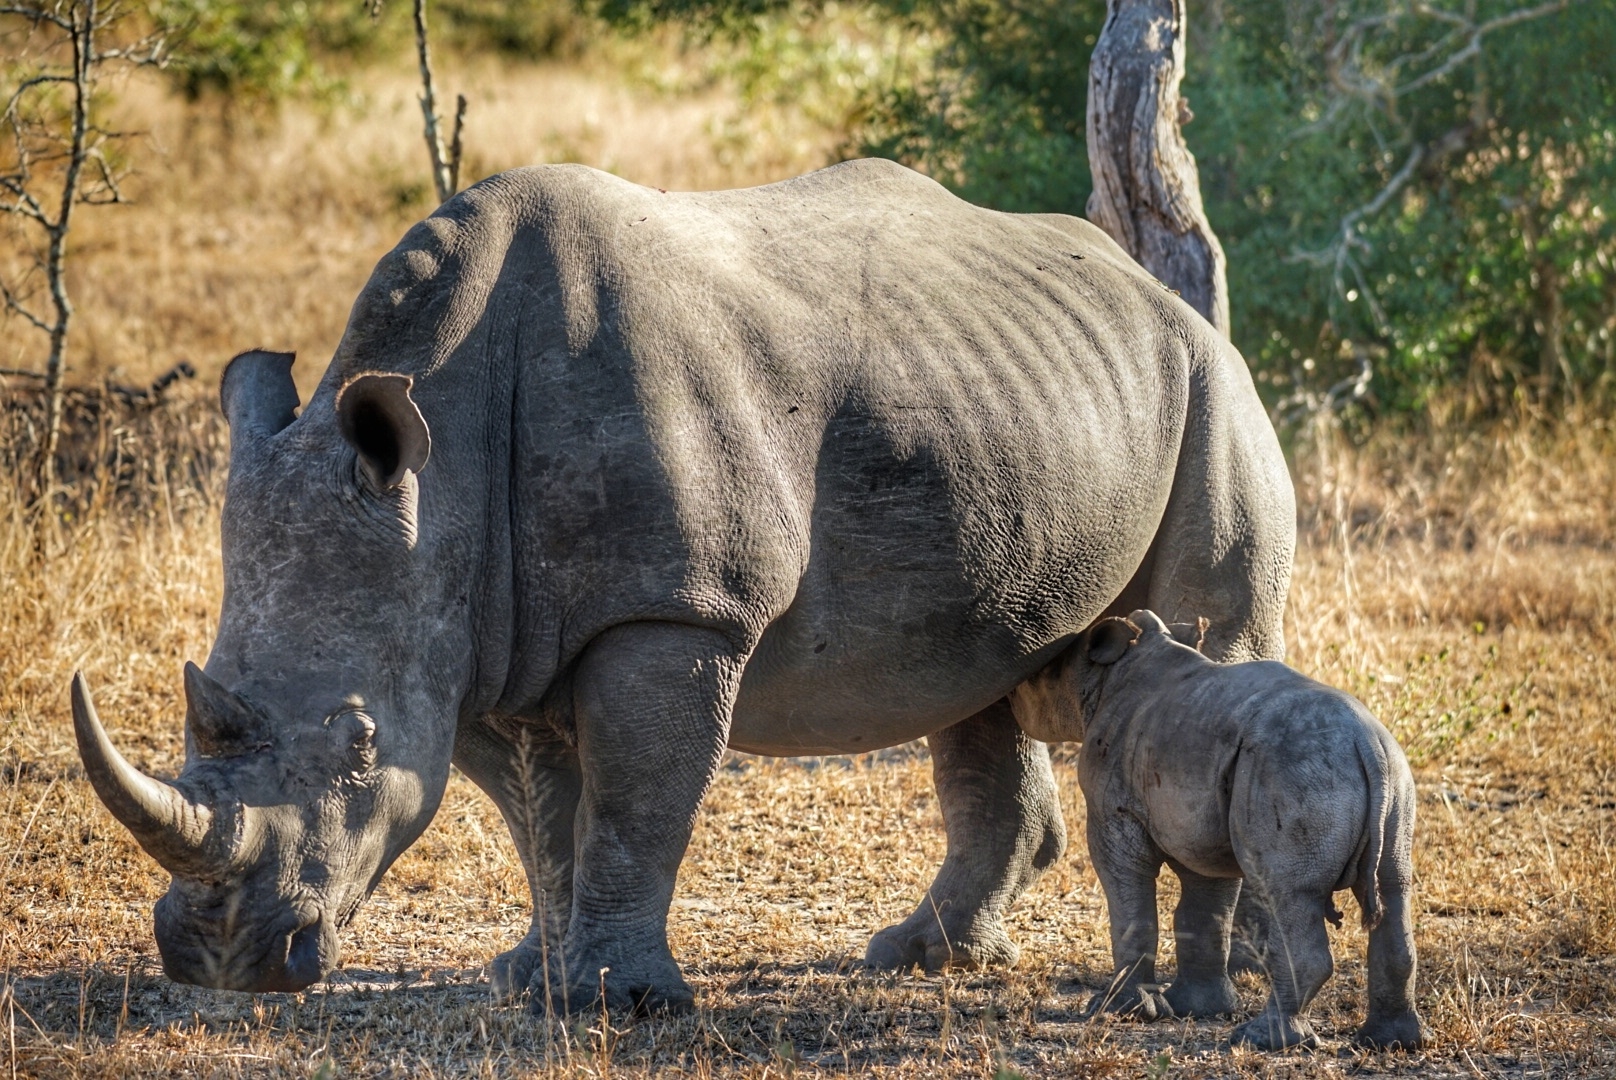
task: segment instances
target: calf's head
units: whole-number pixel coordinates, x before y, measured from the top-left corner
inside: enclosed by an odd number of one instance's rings
[[[446,583],[431,524],[421,521],[418,476],[430,454],[430,437],[405,376],[374,373],[323,386],[300,417],[287,355],[256,352],[238,357],[226,371],[221,393],[232,436],[231,472],[223,522],[225,593],[219,631],[205,670],[186,664],[185,766],[173,783],[154,779],[133,768],[111,744],[81,674],[71,685],[75,731],[87,775],[105,805],[172,876],[171,888],[156,906],[156,936],[166,972],[176,980],[241,991],[292,991],[323,979],[338,961],[337,929],[350,919],[389,865],[425,829],[443,793],[468,654],[463,577]]]
[[[1047,742],[1082,741],[1086,728],[1102,704],[1108,684],[1127,667],[1148,663],[1164,649],[1201,649],[1208,623],[1203,618],[1194,623],[1165,624],[1153,611],[1137,610],[1126,618],[1114,617],[1098,620],[1045,669],[1016,688],[1009,697],[1012,711],[1021,727],[1033,737]]]

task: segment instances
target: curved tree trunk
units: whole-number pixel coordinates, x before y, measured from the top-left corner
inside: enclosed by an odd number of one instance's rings
[[[1227,337],[1230,332],[1224,252],[1207,220],[1200,195],[1197,167],[1179,128],[1192,117],[1178,90],[1183,75],[1187,26],[1184,0],[1108,0],[1107,18],[1092,55],[1087,112],[1087,141],[1094,188],[1087,206],[1087,217],[1106,231],[1146,269],[1179,294]]]

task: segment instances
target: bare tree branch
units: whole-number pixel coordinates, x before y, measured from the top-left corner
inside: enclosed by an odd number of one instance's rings
[[[0,282],[0,300],[3,300],[5,308],[23,318],[39,330],[46,333],[51,332],[51,325],[37,316],[20,302],[4,282]]]
[[[46,335],[49,343],[43,374],[47,414],[38,467],[37,496],[49,497],[55,484],[55,457],[62,417],[67,340],[74,314],[66,277],[68,246],[76,205],[106,205],[124,201],[119,173],[107,156],[107,144],[128,134],[101,129],[92,119],[97,82],[107,64],[115,63],[124,68],[164,64],[166,38],[159,32],[104,50],[98,44],[126,14],[120,0],[55,0],[50,4],[0,4],[0,18],[20,19],[56,32],[40,34],[44,43],[36,45],[33,30],[28,34],[28,50],[14,66],[27,72],[7,95],[0,119],[9,130],[13,158],[0,178],[0,211],[31,223],[38,239],[30,272],[42,274],[50,306],[47,315],[26,306],[11,285],[0,281],[3,309]],[[41,91],[54,85],[69,88],[60,107]]]
[[[440,133],[426,25],[426,0],[414,0],[413,10],[419,69],[423,90],[419,100],[424,119],[424,135],[427,145],[435,190],[439,203],[445,202],[453,193],[450,183],[449,167],[445,159],[444,145]]]
[[[20,17],[35,23],[46,22],[65,32],[72,32],[73,24],[69,19],[56,14],[36,5],[0,5],[0,16],[9,15]]]
[[[47,229],[51,227],[51,221],[35,197],[25,188],[26,175],[21,180],[11,177],[0,177],[0,186],[13,194],[16,200],[9,204],[0,205],[0,212],[15,214],[31,219]]]
[[[467,109],[467,98],[462,94],[457,94],[457,98],[452,137],[449,152],[449,189],[452,194],[459,190],[460,172],[463,150],[462,137],[464,121]]]
[[[435,192],[440,204],[452,197],[458,189],[462,149],[462,132],[467,103],[464,95],[458,95],[451,142],[446,155],[440,127],[441,120],[437,112],[426,20],[426,0],[414,0],[413,10],[419,68],[423,91],[419,100],[424,118],[424,134],[429,154]],[[373,17],[381,7],[379,0],[370,0]]]

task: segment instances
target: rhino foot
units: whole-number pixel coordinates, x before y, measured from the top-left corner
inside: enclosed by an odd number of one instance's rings
[[[526,962],[531,973],[526,985],[528,1008],[536,1014],[564,1014],[599,1013],[603,1003],[608,1012],[619,1015],[645,1016],[655,1013],[687,1013],[694,1009],[694,992],[682,976],[671,956],[646,955],[630,959],[620,956],[612,960],[590,960],[586,954],[583,960],[571,960],[563,966],[552,953],[549,971],[536,955],[515,959],[508,969],[514,976]]]
[[[613,980],[609,974],[606,986],[606,1009],[613,1014],[640,1017],[660,1014],[686,1015],[694,1010],[694,992],[681,978],[678,986],[660,986],[641,981]],[[553,1011],[559,1014],[595,1014],[601,1010],[601,989],[599,983],[593,985],[580,983],[569,986],[564,991],[558,987],[552,989],[549,1004],[544,1000],[542,987],[531,990],[528,1002],[530,1011],[540,1015]]]
[[[1230,1037],[1230,1045],[1248,1045],[1260,1050],[1271,1051],[1294,1047],[1310,1050],[1319,1047],[1319,1040],[1310,1023],[1297,1015],[1282,1016],[1265,1010],[1262,1014],[1237,1027]]]
[[[1187,979],[1180,977],[1167,989],[1164,996],[1174,1015],[1180,1017],[1211,1017],[1231,1015],[1239,1010],[1240,1004],[1238,994],[1232,982],[1226,977],[1199,979]]]
[[[934,917],[929,926],[916,928],[911,926],[913,919],[882,930],[873,936],[866,950],[864,966],[871,970],[906,971],[918,965],[928,972],[947,969],[964,970],[1013,967],[1019,961],[1019,950],[1000,926],[945,934]]]
[[[490,990],[495,1002],[501,1004],[513,1002],[527,992],[535,972],[542,966],[544,951],[542,944],[525,939],[515,947],[495,957],[489,964]]]
[[[1147,1022],[1174,1018],[1175,1013],[1165,994],[1156,986],[1148,984],[1137,984],[1120,988],[1114,987],[1092,997],[1083,1013],[1084,1018],[1093,1018],[1102,1012]]]
[[[1405,1050],[1416,1050],[1427,1044],[1432,1036],[1424,1028],[1415,1012],[1411,1009],[1405,1012],[1387,1017],[1371,1016],[1354,1036],[1354,1044],[1361,1047],[1378,1050],[1400,1049]]]

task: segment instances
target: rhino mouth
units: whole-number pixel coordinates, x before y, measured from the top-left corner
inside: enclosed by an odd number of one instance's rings
[[[224,939],[208,932],[212,927],[171,893],[158,903],[156,913],[157,941],[166,976],[175,981],[216,989],[261,993],[301,991],[325,979],[337,965],[340,953],[334,923],[320,914],[293,914],[267,931],[242,930]]]

